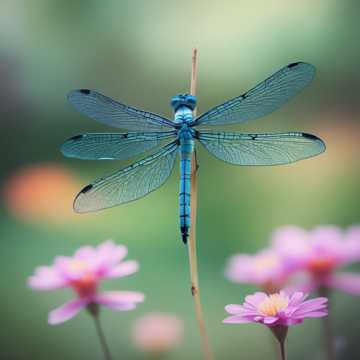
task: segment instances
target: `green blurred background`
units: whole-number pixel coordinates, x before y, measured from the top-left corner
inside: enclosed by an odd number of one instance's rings
[[[170,117],[169,97],[189,89],[191,51],[195,45],[199,52],[198,77],[198,113],[244,92],[286,64],[297,60],[313,63],[319,71],[313,84],[281,110],[267,117],[233,129],[248,131],[306,131],[320,136],[327,143],[327,152],[318,157],[288,166],[259,168],[230,166],[213,158],[203,150],[199,149],[198,249],[202,297],[208,330],[217,359],[271,359],[272,344],[265,328],[254,325],[224,326],[224,304],[242,302],[243,296],[255,288],[230,283],[223,276],[224,264],[230,255],[237,252],[253,252],[266,245],[274,228],[286,224],[297,224],[308,228],[320,224],[334,224],[345,227],[358,222],[360,216],[358,159],[360,154],[359,135],[359,8],[356,0],[250,1],[184,1],[0,0],[0,62],[1,182],[2,194],[0,227],[1,235],[1,307],[0,359],[102,359],[93,326],[87,314],[83,313],[64,325],[53,327],[47,326],[47,312],[72,297],[71,292],[37,293],[26,289],[26,279],[37,265],[49,264],[56,255],[69,255],[82,244],[95,244],[110,238],[129,247],[129,257],[141,262],[141,271],[132,277],[107,283],[105,287],[144,291],[147,301],[135,311],[126,313],[103,312],[104,327],[116,359],[146,359],[131,343],[129,332],[134,319],[150,310],[172,312],[184,318],[186,329],[183,346],[170,354],[169,359],[201,359],[200,345],[189,288],[187,252],[178,235],[178,173],[177,169],[166,185],[142,200],[93,215],[72,215],[71,202],[77,191],[96,177],[122,167],[124,162],[89,162],[62,158],[58,148],[66,138],[84,132],[107,132],[111,130],[75,112],[66,102],[66,92],[76,88],[92,88],[132,105]],[[341,345],[341,359],[357,359],[360,353],[356,318],[359,312],[358,298],[336,293],[333,305],[335,332]],[[323,359],[320,320],[310,320],[291,330],[288,340],[290,359]]]

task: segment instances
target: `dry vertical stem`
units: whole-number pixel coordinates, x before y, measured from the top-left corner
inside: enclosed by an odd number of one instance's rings
[[[99,308],[97,304],[89,304],[87,308],[91,316],[93,317],[96,329],[97,334],[100,342],[100,344],[104,353],[104,356],[106,360],[112,360],[112,358],[109,347],[106,340],[105,335],[102,328],[99,317]]]
[[[190,214],[191,224],[188,242],[188,248],[191,282],[191,292],[194,300],[196,317],[202,341],[204,359],[208,360],[212,360],[213,358],[203,316],[201,304],[198,277],[198,272],[196,248],[196,223],[197,201],[197,168],[196,153],[194,153],[191,164],[191,188],[190,192],[191,196],[191,210]],[[197,75],[196,71],[197,63],[197,50],[193,49],[192,63],[191,84],[190,91],[191,95],[196,95],[196,85]],[[196,115],[196,110],[194,110],[194,118]]]
[[[190,94],[196,96],[197,78],[197,49],[193,49],[192,60],[192,68],[191,77]],[[196,110],[195,108],[193,115],[196,116]]]

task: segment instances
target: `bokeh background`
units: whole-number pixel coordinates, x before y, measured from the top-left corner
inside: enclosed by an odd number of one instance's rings
[[[72,214],[72,200],[78,190],[95,178],[125,165],[120,162],[95,162],[64,159],[58,149],[66,138],[84,132],[107,132],[111,130],[75,112],[66,101],[67,92],[76,88],[93,88],[129,104],[170,117],[169,97],[189,89],[191,50],[195,46],[199,49],[198,109],[200,113],[221,102],[242,93],[286,64],[296,61],[308,61],[318,69],[315,81],[299,96],[274,114],[233,129],[248,131],[306,131],[320,136],[327,143],[327,152],[318,157],[288,166],[259,168],[230,166],[213,158],[203,150],[199,149],[198,249],[202,297],[209,335],[218,359],[271,359],[272,344],[265,328],[258,326],[224,326],[224,304],[241,302],[245,294],[255,288],[230,283],[222,276],[226,259],[235,252],[253,252],[266,245],[274,228],[286,224],[295,224],[309,228],[318,224],[335,224],[343,227],[360,222],[359,181],[359,114],[359,9],[357,0],[245,1],[77,0],[0,0],[0,61],[1,243],[1,307],[0,359],[102,359],[92,322],[85,312],[61,326],[51,327],[47,324],[47,312],[71,297],[70,292],[36,293],[26,288],[26,280],[36,266],[50,263],[55,255],[70,255],[80,245],[95,244],[110,238],[129,247],[129,257],[141,262],[141,271],[132,277],[107,283],[107,287],[144,291],[148,300],[135,311],[122,314],[103,310],[104,327],[116,359],[146,359],[131,343],[129,332],[134,319],[149,311],[163,311],[175,313],[184,319],[186,328],[184,344],[170,355],[168,359],[201,359],[200,345],[189,288],[187,252],[178,236],[178,169],[162,188],[139,201],[91,215]],[[360,353],[357,323],[359,299],[338,293],[334,297],[334,324],[341,348],[341,359],[357,359]],[[323,359],[320,320],[308,320],[304,325],[293,328],[288,339],[291,359]]]

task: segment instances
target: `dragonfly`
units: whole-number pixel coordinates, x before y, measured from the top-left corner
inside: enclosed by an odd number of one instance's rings
[[[185,244],[188,239],[190,228],[190,187],[191,163],[195,148],[195,143],[199,143],[216,158],[231,164],[262,166],[288,164],[300,160],[315,156],[325,151],[325,143],[318,137],[309,133],[297,132],[273,133],[248,133],[211,130],[212,126],[226,125],[243,123],[272,113],[296,95],[311,82],[315,74],[315,67],[309,63],[295,62],[282,68],[250,90],[219,105],[195,118],[193,113],[197,103],[196,97],[190,94],[180,94],[171,98],[170,104],[174,111],[174,120],[150,112],[144,111],[114,100],[94,90],[83,89],[71,91],[68,95],[68,100],[77,111],[103,124],[122,129],[127,132],[113,133],[87,133],[71,137],[62,145],[61,150],[66,157],[88,160],[125,160],[150,151],[147,156],[113,173],[98,179],[83,188],[75,198],[73,206],[75,212],[82,213],[92,212],[112,207],[139,199],[157,189],[164,184],[171,174],[178,154],[180,159],[179,219],[181,238]]]

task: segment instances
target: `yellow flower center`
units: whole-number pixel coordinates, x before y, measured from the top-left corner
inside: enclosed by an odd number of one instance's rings
[[[69,270],[74,273],[81,273],[86,271],[87,269],[88,271],[88,265],[85,261],[79,260],[75,259],[77,260],[72,260],[69,264]]]
[[[286,309],[288,305],[288,300],[284,297],[279,294],[274,294],[267,296],[267,297],[263,302],[259,304],[258,309],[261,313],[267,316],[273,316],[277,315],[280,311]]]
[[[69,266],[69,271],[73,274],[78,276],[78,278],[72,281],[72,286],[77,293],[80,297],[94,294],[96,292],[97,284],[97,280],[95,276],[91,270],[90,272],[89,264],[85,261],[80,260],[76,259],[71,261],[68,266]]]

